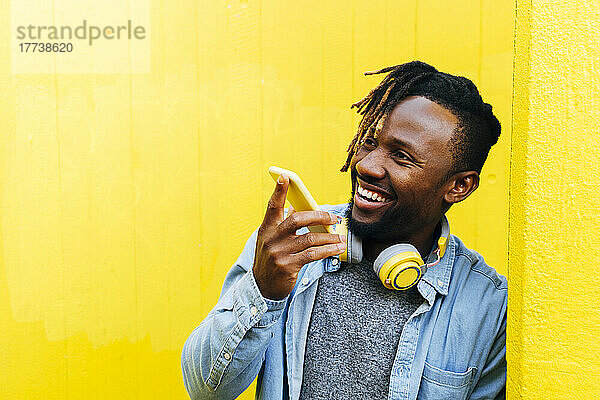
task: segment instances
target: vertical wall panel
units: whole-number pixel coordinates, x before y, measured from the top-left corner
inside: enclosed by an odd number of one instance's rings
[[[511,149],[509,294],[507,360],[509,364],[508,394],[511,399],[595,399],[600,397],[600,373],[597,358],[599,352],[600,316],[597,300],[600,296],[600,277],[598,273],[600,239],[596,233],[600,227],[600,193],[597,182],[600,178],[600,152],[598,148],[600,113],[600,8],[598,2],[563,1],[558,3],[549,1],[518,1],[514,86],[514,132]]]

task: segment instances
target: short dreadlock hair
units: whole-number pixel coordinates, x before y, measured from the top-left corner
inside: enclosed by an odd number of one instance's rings
[[[446,178],[457,172],[471,170],[480,172],[491,148],[498,140],[501,129],[500,123],[492,112],[492,106],[484,102],[472,81],[462,76],[456,76],[441,72],[432,66],[421,61],[415,61],[385,68],[379,70],[365,73],[367,75],[390,73],[366,97],[350,106],[358,108],[357,112],[363,116],[355,136],[347,149],[348,154],[347,159],[341,171],[346,172],[353,156],[363,144],[365,139],[372,134],[376,136],[382,129],[387,118],[397,104],[409,96],[422,96],[438,104],[452,112],[458,118],[458,125],[450,140],[450,144],[453,156],[451,168]]]

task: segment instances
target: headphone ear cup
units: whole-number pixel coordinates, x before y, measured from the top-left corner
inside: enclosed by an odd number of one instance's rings
[[[347,246],[346,251],[339,256],[340,261],[351,263],[358,263],[362,261],[363,255],[362,248],[362,244],[361,240],[350,232],[347,228],[347,219],[343,219],[342,223],[336,224],[334,228],[335,233],[340,234],[346,236],[347,240]]]
[[[352,234],[352,232],[348,231],[347,242],[348,243],[347,248],[348,246],[349,263],[353,263],[355,264],[361,262],[363,258],[363,254],[362,243],[361,239]]]
[[[416,285],[425,273],[427,268],[416,248],[409,244],[396,244],[385,249],[374,261],[373,268],[385,287],[390,289],[401,290],[406,290]]]

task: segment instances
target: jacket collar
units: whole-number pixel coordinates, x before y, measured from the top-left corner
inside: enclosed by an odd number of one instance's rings
[[[422,280],[426,282],[438,292],[442,295],[447,295],[456,253],[456,242],[453,236],[449,235],[447,247],[444,255],[438,264],[429,268],[423,277]],[[434,248],[425,261],[426,263],[435,262],[436,257]]]
[[[449,235],[447,247],[444,255],[438,264],[429,268],[422,279],[436,291],[442,295],[447,295],[456,252],[456,242],[451,234]],[[348,203],[327,207],[329,211],[340,216],[344,216],[348,207]],[[338,270],[341,263],[335,261],[332,263],[332,259],[328,259],[324,268],[326,272],[330,272]],[[434,262],[436,258],[435,252],[437,249],[437,240],[436,240],[428,256],[424,261],[428,263]]]

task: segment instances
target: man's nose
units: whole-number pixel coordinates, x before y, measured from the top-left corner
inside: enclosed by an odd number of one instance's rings
[[[367,176],[371,177],[375,179],[383,179],[385,176],[385,170],[383,167],[383,155],[381,150],[377,149],[371,151],[356,164],[356,169],[359,175],[363,176]]]

